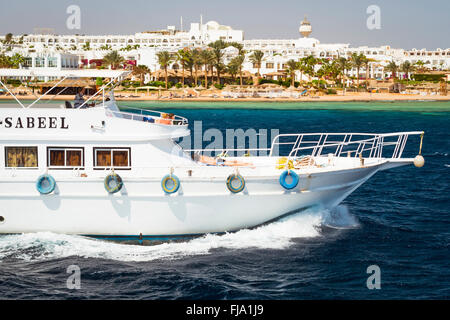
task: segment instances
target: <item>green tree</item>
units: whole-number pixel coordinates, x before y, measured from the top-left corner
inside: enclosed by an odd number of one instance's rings
[[[408,81],[410,78],[410,73],[413,72],[414,72],[415,68],[413,64],[411,62],[407,61],[404,61],[400,66],[401,71],[405,73],[407,76]]]
[[[224,54],[223,51],[227,46],[227,44],[222,40],[218,40],[208,45],[212,50],[213,61],[213,65],[216,70],[217,74],[217,80],[220,85],[220,75],[221,71],[223,71],[225,67],[223,63],[223,58]]]
[[[140,81],[140,85],[142,86],[144,82],[144,78],[146,74],[150,73],[150,69],[145,65],[138,65],[133,67],[133,72],[132,70],[133,75],[135,75],[139,77]]]
[[[227,64],[226,69],[226,71],[231,75],[232,81],[233,83],[235,80],[235,78],[239,71],[239,67],[232,58],[232,60]]]
[[[249,57],[250,62],[252,62],[254,68],[257,68],[257,72],[256,76],[259,77],[260,77],[260,69],[262,65],[262,62],[264,57],[264,53],[260,50],[255,50]]]
[[[346,72],[352,67],[351,63],[347,58],[343,57],[338,57],[337,61],[336,59],[337,66],[340,70],[343,86],[345,89],[345,80]]]
[[[198,84],[198,71],[201,70],[203,64],[200,53],[201,55],[201,50],[199,49],[194,49],[192,52],[192,62],[194,69],[194,82],[196,87]]]
[[[210,50],[204,49],[206,50],[202,50],[199,55],[200,56],[199,58],[204,67],[205,75],[204,73],[205,81],[205,86],[207,89],[208,85],[208,67],[213,63],[213,59],[214,59]]]
[[[313,55],[309,55],[309,56],[302,58],[303,62],[305,66],[304,69],[304,73],[308,75],[311,82],[311,78],[312,78],[316,75],[315,72],[315,67],[318,63],[318,59],[316,59]]]
[[[84,51],[88,51],[91,50],[90,43],[88,40],[82,47],[82,48]]]
[[[359,88],[359,80],[360,76],[359,72],[361,67],[365,64],[365,60],[367,59],[365,55],[361,53],[361,54],[354,53],[353,52],[350,59],[351,59],[352,66],[356,68],[357,70],[356,74],[357,78],[357,85]]]
[[[414,64],[416,66],[417,70],[419,73],[423,73],[427,71],[427,67],[425,65],[427,64],[424,62],[425,61],[419,60]]]
[[[7,33],[5,36],[4,42],[7,43],[11,43],[13,38],[13,34],[11,33]]]
[[[397,71],[399,70],[399,66],[392,60],[392,61],[388,63],[388,64],[384,69],[389,72],[391,72],[394,79],[398,78],[397,77]]]
[[[175,58],[177,62],[179,62],[182,68],[182,86],[186,85],[185,84],[185,71],[190,63],[191,58],[191,51],[187,48],[183,48],[185,49],[180,49],[176,54]]]
[[[171,54],[167,51],[160,51],[162,52],[158,52],[157,55],[158,63],[164,71],[165,73],[165,88],[168,89],[168,67],[173,60],[173,58]]]
[[[235,57],[230,61],[237,67],[239,74],[240,79],[240,83],[241,87],[243,85],[242,72],[243,64],[245,60],[245,55],[239,55]]]
[[[290,74],[291,78],[291,86],[294,87],[295,81],[295,73],[299,68],[299,63],[296,61],[292,59],[290,60],[288,60],[286,64],[287,66],[287,72]]]
[[[104,56],[103,59],[105,65],[109,66],[113,69],[120,68],[118,67],[122,66],[125,60],[117,51],[112,51]]]
[[[243,45],[241,43],[235,42],[231,42],[230,45],[234,47],[238,50],[238,56],[232,59],[234,65],[238,66],[239,73],[240,77],[240,84],[242,87],[243,83],[242,74],[242,70],[243,64],[245,60],[245,55],[246,51],[243,49]]]

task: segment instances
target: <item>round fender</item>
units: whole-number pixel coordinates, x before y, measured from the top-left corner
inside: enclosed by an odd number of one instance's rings
[[[245,181],[243,177],[239,174],[232,174],[228,176],[226,183],[228,189],[233,193],[238,193],[242,191],[245,187]]]
[[[123,185],[123,183],[122,179],[119,175],[115,173],[110,173],[112,174],[107,175],[104,180],[104,186],[107,192],[111,194],[118,192],[122,189]]]
[[[175,193],[177,192],[180,186],[180,181],[178,177],[176,175],[172,174],[167,174],[169,175],[164,176],[161,181],[161,185],[163,190],[166,194],[170,194]]]
[[[40,176],[39,176],[36,182],[36,187],[38,191],[42,194],[49,194],[54,191],[54,190],[56,186],[56,182],[54,178],[50,175],[48,174],[44,174]]]
[[[284,188],[288,190],[294,189],[298,184],[299,180],[299,177],[297,173],[296,173],[292,170],[286,170],[281,173],[279,180],[280,185]],[[289,184],[286,180],[289,175],[292,179],[292,180]]]

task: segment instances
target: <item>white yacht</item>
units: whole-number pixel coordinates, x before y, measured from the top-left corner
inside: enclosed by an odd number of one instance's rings
[[[53,75],[61,79],[81,77],[91,78],[102,77],[112,80],[100,88],[96,94],[75,108],[69,103],[60,107],[36,107],[36,101],[26,106],[16,97],[19,107],[0,107],[0,234],[47,232],[82,235],[105,239],[162,239],[213,233],[229,232],[257,226],[312,206],[334,207],[378,171],[414,163],[419,168],[425,162],[420,154],[415,158],[401,158],[409,135],[423,136],[423,131],[375,134],[367,133],[331,133],[283,134],[276,136],[266,156],[254,156],[243,153],[259,150],[220,150],[221,155],[205,156],[205,150],[184,150],[173,140],[189,135],[188,120],[182,117],[146,110],[127,112],[121,111],[107,91],[127,75],[126,71],[102,70],[60,71]],[[0,69],[0,77],[42,77],[50,75],[48,71],[34,72],[23,70]],[[273,151],[281,146],[290,148],[287,154],[279,155]],[[101,98],[99,103],[86,107],[97,98]],[[226,157],[227,152],[235,155]]]

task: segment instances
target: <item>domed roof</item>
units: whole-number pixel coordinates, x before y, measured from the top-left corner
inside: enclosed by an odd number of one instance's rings
[[[303,21],[301,23],[299,30],[300,34],[304,37],[308,37],[311,33],[312,32],[312,28],[310,23],[307,19],[305,14],[305,17]]]
[[[206,23],[207,28],[210,29],[215,30],[219,29],[220,25],[218,22],[214,21],[210,21]]]
[[[218,22],[214,21],[210,21],[206,23],[206,26],[207,30],[232,30],[231,27],[223,25],[220,25]]]

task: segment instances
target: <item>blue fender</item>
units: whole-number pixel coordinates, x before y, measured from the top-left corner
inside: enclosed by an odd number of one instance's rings
[[[279,181],[280,185],[284,188],[288,190],[294,189],[298,184],[299,180],[299,177],[297,173],[296,173],[292,170],[285,170],[280,176]],[[291,176],[292,177],[292,181],[291,183],[287,183],[286,180],[287,176]]]
[[[44,174],[40,176],[39,176],[36,182],[36,187],[38,191],[42,194],[49,194],[54,191],[56,186],[56,182],[54,178],[50,175],[48,174]]]

